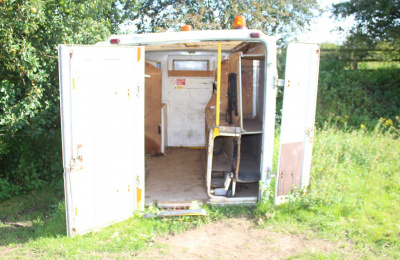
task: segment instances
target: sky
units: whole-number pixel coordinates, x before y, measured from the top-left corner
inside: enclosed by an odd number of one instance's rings
[[[346,36],[346,32],[339,32],[335,30],[339,26],[345,29],[349,30],[352,26],[355,18],[351,17],[344,20],[337,20],[332,17],[331,19],[332,14],[330,10],[333,3],[345,2],[349,0],[318,0],[321,7],[324,11],[321,16],[318,17],[313,20],[308,28],[310,32],[306,32],[296,35],[297,40],[305,42],[319,43],[328,42],[340,44],[345,40]],[[132,24],[129,25],[125,24],[120,26],[122,30],[126,30],[131,32],[135,32],[137,28],[136,25]]]
[[[325,11],[321,16],[316,18],[309,26],[310,31],[297,35],[298,40],[308,42],[320,43],[322,42],[341,43],[345,40],[346,34],[335,31],[335,28],[340,26],[348,30],[351,28],[354,22],[354,18],[352,17],[346,19],[341,21],[335,20],[335,18],[329,18],[332,14],[330,10],[333,3],[339,3],[344,1],[342,0],[319,0],[320,5]]]

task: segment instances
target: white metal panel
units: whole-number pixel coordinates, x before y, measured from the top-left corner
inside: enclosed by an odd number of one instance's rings
[[[137,205],[136,188],[143,192],[144,180],[144,48],[130,47],[61,46],[59,48],[61,108],[64,174],[66,204],[67,226],[68,236],[87,232],[95,228],[110,224],[116,221],[128,218],[136,208],[143,208],[143,200]]]
[[[281,169],[281,164],[284,160],[283,156],[288,156],[286,161],[293,162],[289,157],[295,156],[295,152],[289,155],[282,151],[283,146],[287,147],[291,146],[300,148],[302,154],[301,165],[294,166],[293,171],[285,173],[287,177],[290,173],[293,177],[299,171],[301,175],[299,186],[303,188],[307,187],[309,181],[311,161],[315,116],[319,68],[319,44],[296,43],[292,43],[288,46],[286,65],[286,74],[281,127],[280,144],[280,153],[278,166],[277,183],[277,189],[283,185],[283,173]],[[276,200],[277,204],[284,195],[279,196],[278,191]]]
[[[161,153],[164,154],[168,146],[168,105],[165,103],[162,104],[161,115],[161,133],[162,137],[161,146]]]
[[[270,173],[272,172],[273,162],[274,143],[275,131],[276,103],[276,96],[277,90],[274,83],[277,76],[277,63],[276,59],[277,55],[276,50],[276,42],[273,40],[265,42],[266,46],[266,56],[265,63],[259,65],[264,69],[264,73],[259,76],[263,77],[265,84],[263,88],[260,86],[260,91],[262,88],[264,92],[259,91],[259,95],[263,97],[263,102],[258,102],[263,104],[263,107],[257,108],[259,115],[264,117],[263,124],[262,149],[261,172],[261,180],[265,182],[269,186],[271,180]],[[260,189],[259,199],[262,195],[262,191]]]
[[[168,77],[168,70],[172,65],[171,61],[174,59],[207,59],[211,61],[210,66],[215,68],[216,57],[216,53],[197,52],[190,55],[186,52],[146,52],[146,59],[154,60],[161,63],[162,75],[162,98],[163,102],[168,103],[168,117],[167,126],[168,130],[167,137],[168,146],[205,146],[204,130],[205,122],[205,107],[211,98],[213,77]]]

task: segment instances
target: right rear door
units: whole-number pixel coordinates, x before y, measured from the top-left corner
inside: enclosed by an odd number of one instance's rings
[[[280,150],[278,166],[275,203],[278,204],[285,201],[286,196],[295,188],[303,188],[307,187],[309,183],[315,118],[319,68],[319,54],[320,48],[318,44],[298,43],[290,43],[288,47],[286,63],[285,83],[282,115],[282,119],[280,141]]]

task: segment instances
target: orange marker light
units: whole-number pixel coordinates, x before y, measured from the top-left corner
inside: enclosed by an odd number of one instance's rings
[[[191,25],[185,25],[182,27],[182,31],[192,31],[193,29]]]
[[[235,17],[234,24],[234,29],[245,29],[247,27],[246,24],[246,20],[244,16],[240,15],[239,15]]]

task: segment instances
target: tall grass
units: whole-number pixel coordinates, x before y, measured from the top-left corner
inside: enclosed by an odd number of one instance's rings
[[[381,119],[373,131],[368,132],[364,129],[348,131],[325,127],[318,132],[315,139],[312,162],[312,168],[310,185],[307,191],[300,190],[289,195],[288,203],[275,207],[270,196],[258,205],[256,212],[259,222],[265,225],[275,224],[293,231],[300,232],[311,230],[323,237],[335,240],[347,239],[355,244],[359,248],[364,249],[376,257],[385,255],[395,258],[400,258],[400,220],[400,151],[399,128],[385,124],[386,120]]]
[[[276,226],[275,230],[284,232],[305,233],[335,241],[348,241],[361,253],[361,257],[379,258],[385,256],[395,259],[400,257],[400,133],[398,120],[388,124],[387,120],[381,119],[376,127],[367,132],[366,127],[355,130],[348,130],[329,127],[328,124],[317,132],[315,137],[310,185],[307,191],[300,190],[290,195],[287,204],[273,206],[273,187],[268,187],[272,192],[259,203],[256,208],[246,207],[216,207],[206,206],[209,218],[195,217],[188,217],[168,219],[143,219],[139,213],[128,220],[103,229],[99,232],[92,233],[74,238],[65,237],[65,213],[62,198],[52,199],[52,191],[43,191],[24,198],[16,197],[0,204],[0,218],[5,224],[0,223],[0,251],[5,247],[14,249],[5,256],[12,258],[28,256],[50,258],[129,258],[134,256],[140,251],[154,245],[156,237],[167,233],[174,234],[223,218],[240,215],[255,216],[254,221],[265,227]],[[6,223],[15,222],[27,223],[26,227],[12,227]],[[277,149],[279,140],[275,140]]]

